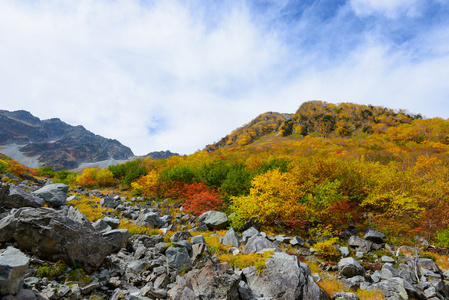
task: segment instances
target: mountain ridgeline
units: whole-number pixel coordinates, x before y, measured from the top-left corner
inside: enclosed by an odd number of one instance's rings
[[[110,159],[119,160],[125,160],[134,156],[130,148],[122,145],[119,141],[102,137],[87,130],[82,126],[72,126],[56,118],[45,120],[41,120],[25,110],[12,111],[0,110],[0,145],[9,145],[13,144],[22,145],[19,149],[26,157],[38,157],[38,161],[45,166],[49,166],[56,170],[67,169],[73,169],[79,166],[80,163],[101,161]]]
[[[302,104],[294,114],[285,114],[273,112],[264,113],[260,115],[247,124],[237,129],[217,142],[206,146],[206,151],[213,151],[219,148],[242,146],[250,144],[261,137],[271,133],[276,133],[280,136],[283,137],[295,134],[302,136],[312,135],[324,137],[350,137],[362,133],[385,132],[388,128],[402,124],[409,124],[416,119],[423,119],[420,114],[415,115],[410,113],[405,110],[395,110],[378,106],[353,104],[354,103],[346,103],[334,104],[321,101],[310,101]]]

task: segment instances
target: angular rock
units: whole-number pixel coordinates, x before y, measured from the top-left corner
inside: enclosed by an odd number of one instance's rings
[[[426,258],[419,258],[417,261],[417,266],[419,271],[421,275],[424,275],[430,271],[430,272],[437,273],[441,273],[441,272],[438,267],[432,259]]]
[[[363,238],[374,243],[379,244],[380,244],[384,243],[385,235],[382,233],[374,229],[370,228],[368,228],[365,233]]]
[[[179,271],[182,270],[187,271],[191,269],[192,267],[192,263],[187,249],[186,248],[178,247],[171,247],[166,250],[165,254],[167,258],[168,265]]]
[[[100,205],[107,208],[111,208],[115,209],[122,203],[118,200],[120,199],[116,200],[115,201],[114,197],[108,196],[100,199]]]
[[[80,212],[77,208],[72,206],[68,206],[68,208],[66,216],[71,219],[91,229],[93,229],[93,227],[91,223],[85,215]]]
[[[188,231],[178,231],[171,237],[171,241],[175,243],[176,243],[183,240],[187,240],[191,238],[192,236],[190,232]]]
[[[148,235],[140,234],[136,234],[131,237],[130,242],[134,245],[140,243],[142,243],[145,247],[149,248],[154,247],[159,243],[162,243],[164,239],[162,235],[158,234],[159,235]]]
[[[180,282],[176,283],[174,287],[167,292],[168,299],[176,300],[174,299],[183,299],[186,294],[186,289],[193,291],[195,298],[193,299],[198,299],[219,300],[224,299],[231,300],[235,300],[239,299],[239,295],[238,291],[240,279],[239,276],[235,275],[227,263],[215,264],[209,261],[205,265],[201,270],[195,269],[187,273]],[[188,294],[190,298],[185,299],[192,299],[192,294],[189,292]]]
[[[241,242],[241,238],[240,235],[237,234],[233,228],[230,228],[226,233],[221,242],[224,245],[236,247],[239,247]]]
[[[248,239],[247,243],[244,248],[244,253],[255,253],[265,249],[278,249],[275,244],[270,241],[267,239],[259,235],[255,235]]]
[[[126,229],[115,229],[106,232],[102,234],[103,237],[111,243],[114,247],[114,251],[117,251],[127,246],[130,236],[130,232]]]
[[[355,249],[359,251],[362,251],[366,253],[371,251],[373,243],[367,240],[361,238],[357,236],[351,236],[348,241],[348,245]]]
[[[145,226],[153,228],[156,228],[162,226],[163,224],[160,219],[160,215],[158,213],[152,212],[151,212],[144,214],[140,214],[138,218],[136,219],[135,224],[141,226]]]
[[[218,230],[225,229],[229,224],[227,215],[225,213],[217,211],[208,211],[199,216],[198,221],[201,225],[202,224],[206,225],[209,229],[214,230]]]
[[[258,235],[259,233],[259,232],[256,228],[252,227],[250,227],[250,228],[244,231],[243,230],[242,237],[242,242],[245,243],[247,242],[249,238],[255,235]]]
[[[400,278],[395,277],[385,281],[383,281],[377,284],[373,285],[373,289],[374,288],[381,290],[385,298],[389,300],[405,300],[409,299],[408,296],[407,292],[404,287],[404,280]]]
[[[338,269],[340,273],[344,276],[348,278],[359,275],[364,275],[365,270],[364,269],[357,260],[351,257],[347,257],[340,260],[338,264]]]
[[[197,235],[199,236],[193,236],[191,239],[191,243],[194,244],[205,244],[206,242],[203,236],[201,235]]]
[[[293,246],[302,247],[304,246],[305,242],[301,237],[297,236],[294,236],[296,237],[292,237],[294,238],[290,240],[290,244]]]
[[[108,217],[104,217],[103,220],[104,221],[113,229],[117,229],[119,227],[120,223],[120,219]]]
[[[69,186],[61,183],[55,183],[57,184],[53,184],[47,185],[33,192],[32,194],[37,196],[41,198],[45,201],[45,203],[52,207],[58,208],[66,204],[67,193],[69,189]]]
[[[275,252],[272,257],[266,260],[266,267],[259,276],[255,267],[251,267],[243,269],[243,273],[252,292],[257,297],[266,297],[270,299],[324,299],[324,295],[316,285],[311,276],[307,276],[304,271],[300,266],[296,256],[291,256],[283,252]]]
[[[102,233],[108,231],[112,230],[112,228],[107,222],[102,219],[99,219],[93,223],[92,226],[94,229]]]
[[[192,247],[192,258],[191,256],[192,265],[196,265],[200,260],[204,258],[205,254],[208,253],[208,249],[206,244],[205,243],[202,243],[198,244],[193,244]]]
[[[18,244],[20,249],[30,251],[42,259],[53,261],[63,260],[68,265],[78,265],[88,272],[94,271],[101,265],[104,259],[113,250],[113,245],[102,237],[99,233],[89,228],[62,215],[56,210],[49,208],[22,208],[0,221],[0,242],[15,240]]]
[[[36,208],[44,206],[44,200],[39,197],[30,194],[26,192],[20,188],[13,186],[4,185],[2,188],[2,193],[4,193],[3,197],[0,196],[0,207],[3,207],[7,209],[15,208],[28,207],[32,207]]]
[[[29,258],[19,250],[15,248],[9,247],[0,256],[0,295],[13,295],[17,294],[22,287],[24,282],[25,271],[28,269],[29,262]]]

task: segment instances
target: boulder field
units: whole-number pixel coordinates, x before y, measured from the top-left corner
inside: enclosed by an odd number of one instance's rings
[[[385,237],[382,233],[370,228],[364,230],[364,234],[356,234],[354,227],[345,230],[348,247],[338,247],[341,257],[336,265],[320,262],[306,240],[298,236],[275,235],[271,236],[252,227],[240,233],[229,227],[228,216],[222,212],[208,211],[197,218],[183,213],[171,215],[169,209],[174,207],[168,201],[158,202],[142,199],[131,199],[118,195],[104,195],[98,191],[88,191],[81,188],[72,191],[73,196],[67,197],[69,186],[38,181],[33,183],[26,181],[17,185],[2,183],[0,187],[0,299],[133,299],[227,299],[231,300],[280,299],[327,299],[350,300],[359,298],[350,290],[365,289],[376,289],[381,291],[385,299],[449,299],[448,272],[442,272],[432,259],[416,256],[401,256],[401,250],[384,243]],[[262,269],[253,266],[240,269],[218,259],[212,252],[204,236],[223,229],[227,232],[219,241],[233,255],[255,253],[270,253]],[[109,215],[92,223],[69,202],[82,194],[102,198],[101,205],[115,210]],[[348,290],[328,295],[319,287],[320,276],[309,268],[308,261],[315,261],[325,270],[329,271],[328,276],[341,282]],[[122,219],[159,230],[160,234],[131,234],[128,230],[118,228]],[[359,259],[383,248],[388,255],[376,258],[381,269],[374,271],[365,269]],[[169,241],[163,236],[168,232],[173,233]],[[349,255],[356,252],[355,258]],[[284,249],[293,249],[287,253]]]

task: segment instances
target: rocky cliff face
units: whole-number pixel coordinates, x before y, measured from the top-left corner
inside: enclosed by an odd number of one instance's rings
[[[123,145],[116,140],[104,138],[87,130],[82,126],[72,126],[56,118],[45,120],[41,120],[30,113],[22,110],[13,112],[0,110],[0,145],[5,145],[16,144],[25,145],[19,149],[25,156],[30,157],[37,156],[39,161],[42,165],[49,166],[56,170],[67,169],[72,169],[78,167],[80,163],[93,162],[110,159],[121,160],[125,160],[133,156],[131,149]]]

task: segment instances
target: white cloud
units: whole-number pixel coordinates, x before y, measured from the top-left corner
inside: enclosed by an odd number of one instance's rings
[[[420,8],[424,0],[350,0],[350,3],[356,14],[362,16],[366,16],[374,14],[381,14],[389,18],[393,18],[394,19],[404,15],[410,17],[414,17],[420,14]]]
[[[337,102],[348,101],[406,108],[432,116],[449,111],[445,102],[449,93],[446,83],[448,65],[447,44],[444,40],[449,31],[443,27],[426,31],[426,37],[418,36],[408,45],[397,47],[384,36],[368,31],[354,37],[351,32],[333,33],[332,28],[339,28],[337,22],[345,22],[345,11],[341,11],[338,18],[320,23],[314,18],[283,21],[282,8],[286,2],[278,3],[275,10],[267,10],[266,16],[256,16],[248,2],[225,2],[218,4],[169,0],[165,1],[107,0],[60,1],[52,0],[24,1],[6,0],[0,2],[0,75],[1,109],[25,109],[43,119],[57,117],[73,125],[81,124],[94,133],[119,140],[138,154],[167,149],[182,153],[191,153],[220,138],[265,111],[294,112],[303,101],[314,99]],[[408,1],[414,5],[409,7],[404,1],[375,2],[351,0],[354,10],[359,6],[360,13],[409,14],[419,1]],[[313,45],[300,38],[302,33],[319,31],[322,26],[329,34]],[[354,46],[334,59],[333,44],[356,40]],[[431,52],[433,56],[411,57],[410,51],[416,47],[420,48],[416,52]],[[261,20],[274,24],[260,24]],[[297,38],[302,42],[292,43]]]

